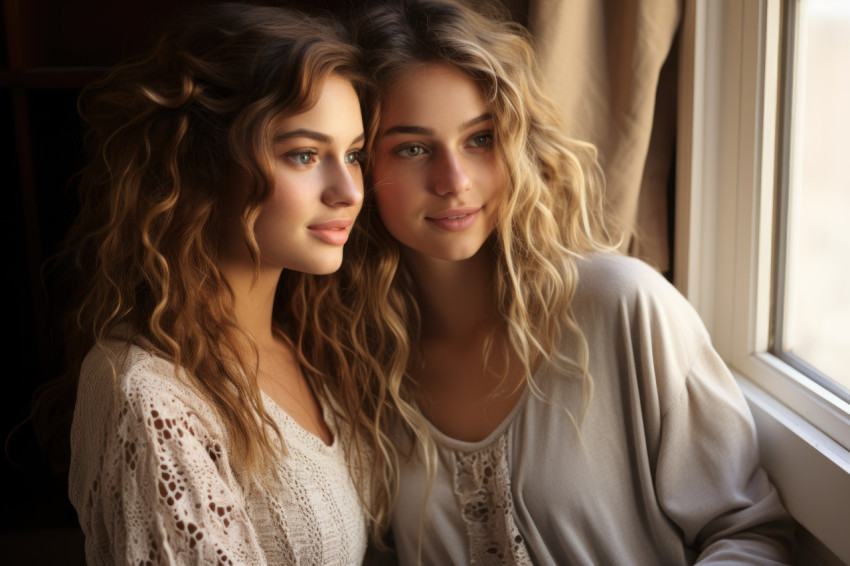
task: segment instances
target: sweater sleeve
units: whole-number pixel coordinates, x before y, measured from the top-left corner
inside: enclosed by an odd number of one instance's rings
[[[658,509],[686,547],[688,557],[700,564],[790,564],[795,526],[761,464],[757,436],[750,409],[729,369],[712,346],[709,335],[697,312],[669,282],[644,263],[631,258],[599,255],[582,262],[579,293],[574,301],[579,319],[593,350],[599,376],[617,375],[616,383],[606,383],[616,394],[609,409],[623,411],[622,419],[606,418],[599,427],[608,432],[611,423],[622,423],[631,464],[643,495],[656,498],[646,508],[649,517]],[[642,518],[640,527],[653,529],[656,537],[664,537],[662,525]],[[619,430],[615,428],[611,436],[617,442]],[[610,317],[608,313],[611,306],[618,316]]]
[[[725,364],[707,341],[698,336],[696,355],[678,393],[662,414],[660,440],[656,472],[656,490],[660,505],[682,530],[684,540],[698,555],[697,564],[790,564],[794,524],[784,508],[774,487],[760,464],[756,432],[748,406]]]
[[[150,367],[130,369],[131,375],[119,375],[109,417],[104,419],[103,410],[86,403],[86,388],[79,392],[74,437],[76,474],[72,474],[72,496],[86,536],[87,558],[90,564],[265,564],[266,560],[246,511],[245,501],[232,473],[219,433],[208,419],[199,417],[198,399],[168,380],[174,377],[153,373]],[[90,381],[84,384],[89,390],[105,384]],[[98,442],[85,441],[87,436],[102,439]]]

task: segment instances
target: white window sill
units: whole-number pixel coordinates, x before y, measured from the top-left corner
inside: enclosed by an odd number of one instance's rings
[[[779,491],[788,510],[802,526],[843,562],[850,563],[850,482],[850,452],[745,377],[735,373],[739,385],[750,405],[758,431],[762,463]]]

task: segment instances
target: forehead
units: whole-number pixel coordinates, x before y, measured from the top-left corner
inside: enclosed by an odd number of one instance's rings
[[[480,85],[465,73],[451,66],[440,63],[428,63],[415,66],[400,76],[388,85],[382,98],[382,129],[400,125],[432,126],[443,123],[462,123],[487,112],[487,105]]]
[[[316,85],[316,100],[314,105],[293,114],[283,114],[276,117],[273,121],[272,127],[276,135],[287,130],[302,127],[313,127],[325,130],[329,133],[337,131],[346,135],[350,129],[362,130],[362,124],[359,98],[351,82],[347,79],[336,74],[332,74]]]

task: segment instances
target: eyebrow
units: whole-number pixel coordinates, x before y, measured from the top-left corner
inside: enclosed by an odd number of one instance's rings
[[[434,130],[433,129],[417,126],[411,126],[397,125],[399,126],[394,126],[388,129],[383,133],[382,137],[395,134],[417,134],[430,136],[434,134]]]
[[[458,129],[458,131],[463,131],[474,126],[478,124],[492,119],[492,115],[488,112],[464,122]]]
[[[272,143],[278,143],[285,140],[293,138],[302,138],[300,137],[311,139],[321,143],[329,144],[333,141],[333,137],[313,130],[305,129],[297,129],[275,135]],[[357,143],[365,139],[365,133],[360,133],[351,143]]]
[[[420,126],[397,125],[387,129],[380,137],[385,137],[389,135],[398,134],[415,134],[429,136],[433,136],[435,132],[433,129]],[[462,132],[478,124],[492,119],[492,115],[488,112],[464,122],[459,126],[458,131]]]

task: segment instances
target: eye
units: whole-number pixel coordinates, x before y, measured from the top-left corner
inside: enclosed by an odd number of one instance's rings
[[[470,137],[469,144],[473,147],[488,147],[494,144],[494,138],[492,132],[481,132],[477,133]]]
[[[415,143],[409,143],[396,147],[393,151],[394,154],[404,158],[411,158],[418,157],[425,154],[427,151],[423,146]]]
[[[349,164],[361,164],[365,161],[366,153],[362,150],[355,150],[345,155],[345,162]]]
[[[306,166],[316,162],[318,154],[314,151],[298,150],[287,154],[285,156],[297,164],[297,165]]]

